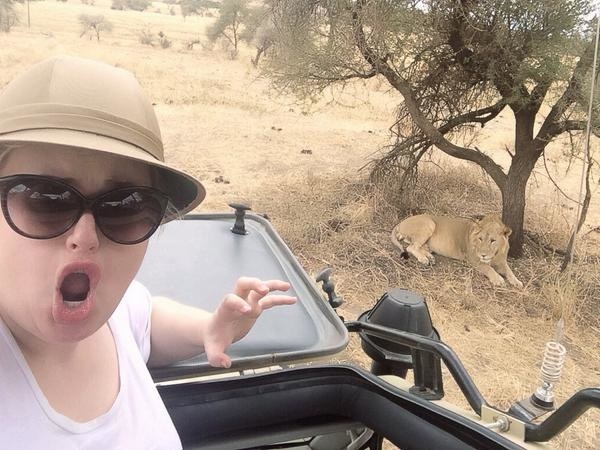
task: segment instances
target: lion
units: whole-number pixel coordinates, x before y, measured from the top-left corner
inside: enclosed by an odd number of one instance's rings
[[[436,263],[432,253],[451,258],[468,262],[471,266],[484,275],[496,286],[505,285],[505,278],[511,285],[522,288],[523,284],[512,272],[507,263],[507,256],[509,248],[508,236],[513,231],[501,221],[496,215],[490,214],[478,221],[461,218],[454,218],[424,214],[406,218],[393,228],[391,236],[392,241],[402,252],[403,257],[408,258],[407,252],[411,254],[421,263],[427,265]],[[403,241],[409,244],[405,250],[401,242]]]

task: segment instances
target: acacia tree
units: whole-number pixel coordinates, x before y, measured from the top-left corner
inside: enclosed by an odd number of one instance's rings
[[[223,0],[220,7],[219,16],[215,22],[207,29],[207,36],[212,43],[222,37],[232,48],[232,57],[237,56],[239,42],[240,40],[240,33],[242,29],[242,24],[248,12],[248,0]]]
[[[588,21],[592,2],[587,0],[274,0],[271,14],[278,34],[268,70],[276,86],[303,95],[318,94],[331,85],[358,79],[381,77],[402,96],[394,128],[396,142],[383,157],[374,163],[371,174],[375,179],[393,168],[401,167],[406,175],[413,174],[419,161],[428,150],[435,147],[451,156],[478,164],[499,188],[502,199],[502,220],[514,230],[510,238],[511,256],[522,256],[526,185],[535,165],[550,142],[564,133],[578,133],[585,129],[585,85],[593,60],[593,42]],[[510,164],[506,170],[491,157],[493,149],[466,145],[465,133],[473,134],[507,108],[514,116],[514,144],[510,152]],[[549,111],[539,114],[543,104],[549,105]]]
[[[276,34],[273,23],[271,19],[270,2],[266,0],[264,4],[251,7],[248,8],[246,16],[243,19],[244,28],[240,34],[240,39],[253,46],[256,50],[255,56],[250,59],[255,68],[258,66],[261,56],[265,55],[273,45]]]
[[[80,14],[78,18],[81,25],[81,29],[80,38],[87,34],[89,35],[90,40],[94,37],[96,37],[97,41],[100,42],[100,34],[104,32],[108,32],[112,31],[113,27],[112,23],[106,19],[103,15]]]
[[[195,15],[204,15],[210,8],[217,9],[220,7],[220,3],[210,0],[181,0],[179,3],[182,15],[184,19],[188,16]]]

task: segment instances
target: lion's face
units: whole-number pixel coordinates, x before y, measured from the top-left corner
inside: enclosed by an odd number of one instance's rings
[[[511,233],[511,229],[502,223],[497,217],[491,216],[486,216],[474,227],[470,237],[470,242],[472,246],[472,251],[481,262],[489,265],[497,255],[506,255],[508,248],[508,237]]]

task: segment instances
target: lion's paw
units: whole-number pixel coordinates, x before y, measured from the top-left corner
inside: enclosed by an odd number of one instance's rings
[[[496,276],[493,276],[489,278],[491,282],[494,286],[499,286],[497,287],[505,286],[505,280],[501,276],[496,274]]]
[[[421,256],[417,257],[418,261],[423,265],[427,266],[431,264],[429,258]]]
[[[524,285],[523,284],[521,281],[516,278],[512,279],[510,279],[508,280],[511,285],[520,289],[522,289]]]

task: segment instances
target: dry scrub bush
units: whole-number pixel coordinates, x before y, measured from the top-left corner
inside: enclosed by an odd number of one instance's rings
[[[551,252],[556,251],[559,253],[565,248],[574,219],[573,215],[567,216],[563,210],[555,205],[546,204],[542,205],[530,201],[526,209],[525,226],[532,250]]]
[[[166,49],[171,47],[172,43],[166,36],[162,30],[155,34],[149,27],[145,27],[145,28],[139,31],[138,36],[139,42],[144,45],[154,46],[156,42],[161,48]]]
[[[553,321],[563,318],[567,321],[574,321],[578,308],[578,301],[582,299],[578,283],[573,279],[572,272],[567,273],[554,273],[549,275],[542,283],[540,287],[540,298],[547,307],[547,312]]]
[[[153,46],[154,44],[154,32],[150,29],[147,27],[145,28],[140,30],[138,34],[138,37],[139,41],[142,45],[146,45]]]
[[[414,214],[425,212],[434,214],[464,217],[471,217],[482,216],[489,212],[500,212],[501,201],[498,190],[489,183],[482,175],[482,171],[473,167],[469,167],[458,169],[454,167],[444,168],[432,162],[419,172],[414,185],[406,188],[402,191],[398,189],[397,174],[391,172],[378,183],[378,188],[387,202],[398,214],[398,219]]]

